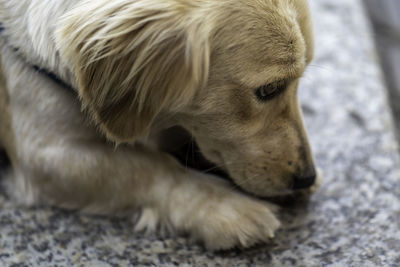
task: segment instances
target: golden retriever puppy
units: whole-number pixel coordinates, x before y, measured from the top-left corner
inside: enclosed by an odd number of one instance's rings
[[[226,249],[236,246],[246,247],[269,240],[280,225],[270,204],[249,195],[263,197],[284,195],[311,187],[317,178],[297,97],[299,80],[313,55],[313,41],[310,16],[306,0],[76,0],[63,1],[43,0],[0,0],[0,20],[2,27],[0,35],[1,67],[0,92],[0,145],[7,153],[12,166],[4,182],[8,192],[18,202],[31,205],[39,203],[100,214],[129,214],[138,220],[134,229],[151,231],[159,227],[171,231],[188,233],[211,249]],[[203,156],[230,177],[237,186],[250,194],[238,192],[231,184],[209,173],[185,167],[168,152],[186,140],[174,137],[175,125],[185,129],[196,142]]]

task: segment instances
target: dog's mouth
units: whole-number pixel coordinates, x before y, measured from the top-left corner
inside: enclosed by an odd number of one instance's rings
[[[164,139],[164,144],[170,144],[167,146],[161,146],[162,150],[170,154],[178,160],[183,166],[200,171],[200,172],[212,174],[222,179],[227,180],[233,184],[236,184],[226,170],[206,159],[195,140],[187,131],[180,127],[173,127],[161,137]],[[267,197],[260,197],[263,199],[279,204],[285,205],[285,203],[297,202],[301,194],[303,193],[288,191],[278,195]],[[260,198],[259,196],[256,196],[250,192],[241,188],[237,185],[236,189],[244,193]]]
[[[190,141],[183,144],[175,150],[168,152],[172,155],[183,165],[190,168],[206,173],[212,174],[217,176],[221,178],[231,180],[231,179],[226,171],[216,165],[205,158],[196,142],[194,140],[190,140]]]
[[[224,179],[228,179],[231,180],[227,172],[220,167],[208,160],[203,154],[200,149],[198,145],[190,133],[181,127],[176,126],[163,131],[159,137],[160,149],[170,154],[176,158],[183,166],[197,170],[206,173],[212,174]]]
[[[5,151],[6,150],[3,150],[0,146],[0,172],[5,169],[10,166],[10,161]]]
[[[198,146],[195,141],[191,141],[183,145],[174,151],[168,152],[181,162],[185,166],[189,168],[195,169],[202,172],[211,174],[215,175],[220,178],[228,180],[234,184],[233,180],[226,171],[207,160],[201,152]],[[255,197],[260,198],[282,206],[291,206],[295,205],[299,203],[303,203],[307,198],[308,194],[301,192],[293,193],[295,192],[286,192],[286,194],[268,197]],[[239,187],[235,189],[245,194],[254,196],[255,195]]]

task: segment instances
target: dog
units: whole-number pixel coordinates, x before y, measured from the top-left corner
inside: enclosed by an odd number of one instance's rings
[[[3,180],[6,191],[18,203],[26,205],[44,204],[96,214],[133,216],[136,231],[152,231],[160,229],[176,233],[186,233],[212,250],[246,247],[270,240],[280,225],[274,206],[261,198],[286,195],[309,190],[318,176],[297,99],[297,90],[300,78],[313,57],[313,32],[308,3],[304,0],[83,0],[60,1],[40,0],[0,0],[0,49],[1,53],[0,88],[0,147],[6,152],[11,166]],[[193,139],[209,168],[190,168],[183,157],[173,156],[175,152]],[[217,177],[210,169],[226,174],[232,182]]]

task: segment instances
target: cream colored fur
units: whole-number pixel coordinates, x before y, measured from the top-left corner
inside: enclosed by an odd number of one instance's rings
[[[40,203],[99,214],[127,214],[135,219],[141,210],[135,229],[152,231],[159,227],[172,231],[188,233],[211,249],[226,249],[236,246],[246,247],[271,239],[280,224],[274,214],[274,208],[266,202],[236,191],[231,184],[206,173],[186,168],[160,148],[168,145],[160,141],[171,126],[179,125],[191,133],[206,158],[228,173],[236,184],[249,193],[259,196],[274,196],[292,193],[292,177],[304,175],[314,165],[297,99],[297,87],[301,76],[313,55],[312,29],[307,3],[303,0],[77,0],[62,1],[42,0],[0,0],[0,21],[5,29],[0,38],[1,59],[0,108],[0,146],[6,150],[12,162],[12,168],[5,183],[9,193],[19,202],[30,205]],[[254,93],[256,88],[285,79],[287,87],[283,93],[266,102],[258,101]],[[77,95],[34,70],[32,64],[52,71],[77,90]]]

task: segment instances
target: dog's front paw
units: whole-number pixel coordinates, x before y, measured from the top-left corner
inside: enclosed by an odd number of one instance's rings
[[[201,216],[195,224],[194,233],[195,237],[203,241],[207,248],[214,250],[228,249],[234,247],[249,247],[257,243],[266,242],[270,241],[274,236],[275,231],[279,228],[280,223],[273,213],[270,205],[238,194],[232,194],[232,195],[224,197],[218,201],[211,203],[211,199],[202,207]]]
[[[207,248],[213,250],[222,250],[237,247],[246,248],[258,243],[267,242],[274,237],[275,231],[279,228],[280,223],[274,214],[276,207],[266,202],[251,197],[235,191],[226,183],[206,178],[198,181],[209,181],[206,183],[198,183],[186,188],[186,192],[179,196],[183,192],[176,192],[175,197],[177,198],[173,202],[174,211],[171,215],[171,221],[177,230],[182,230],[189,233],[194,239],[199,240],[204,243]]]
[[[165,193],[161,191],[168,189],[165,185],[159,188],[160,192],[156,196],[155,201],[147,208],[142,208],[141,216],[137,217],[135,230],[151,232],[157,229],[165,229],[169,232],[177,232],[189,234],[194,239],[201,242],[210,250],[223,250],[235,247],[246,248],[259,243],[270,241],[281,224],[274,214],[276,207],[264,201],[256,199],[236,191],[226,182],[211,176],[198,173],[191,172],[192,175],[173,185]]]

